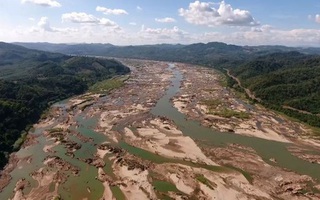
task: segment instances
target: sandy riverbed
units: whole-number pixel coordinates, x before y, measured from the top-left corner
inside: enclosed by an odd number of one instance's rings
[[[317,194],[300,194],[301,190],[306,190],[313,181],[310,177],[297,174],[266,163],[254,150],[237,144],[229,144],[224,147],[203,147],[200,143],[185,135],[178,129],[174,122],[162,117],[152,116],[149,112],[170,85],[170,80],[173,76],[172,72],[167,69],[168,64],[164,62],[129,60],[123,60],[132,67],[132,72],[124,87],[111,92],[108,96],[108,100],[99,105],[101,96],[89,94],[71,99],[69,103],[70,108],[65,118],[60,118],[62,110],[57,109],[53,111],[48,119],[40,122],[36,127],[46,128],[51,126],[59,119],[57,128],[63,128],[62,133],[55,138],[63,137],[64,147],[68,151],[67,145],[71,145],[72,154],[77,151],[69,136],[76,137],[79,141],[92,142],[89,138],[70,131],[70,126],[82,126],[74,120],[81,113],[87,118],[98,117],[98,122],[96,126],[90,128],[107,137],[108,142],[102,141],[92,146],[97,149],[89,158],[94,161],[99,160],[101,165],[96,167],[97,172],[93,176],[100,180],[104,190],[100,198],[114,199],[111,189],[112,185],[119,187],[125,197],[129,199],[158,199],[164,195],[176,199],[196,198],[201,199],[273,199],[277,197],[285,199],[293,199],[318,198]],[[176,63],[176,67],[183,73],[184,77],[180,93],[172,100],[175,107],[190,118],[200,121],[203,125],[219,130],[277,141],[290,142],[301,134],[306,134],[307,129],[300,125],[280,117],[260,107],[250,110],[242,103],[238,101],[234,94],[221,86],[218,74],[212,70]],[[28,194],[23,194],[18,183],[15,198],[37,198],[49,191],[49,183],[54,182],[55,190],[51,195],[58,195],[58,188],[63,187],[63,182],[70,178],[66,174],[78,175],[81,171],[76,167],[60,158],[50,156],[52,149],[61,143],[46,144],[41,148],[48,157],[43,161],[44,167],[34,171],[32,178],[38,182],[39,187],[32,188]],[[122,149],[117,146],[120,141],[136,147],[175,161],[174,163],[163,163],[150,160],[144,160],[133,153]],[[247,112],[251,115],[244,120],[236,117],[227,118],[211,113],[220,112],[224,107],[239,112]],[[158,180],[174,185],[178,191],[158,191],[153,183]],[[102,166],[104,159],[108,159],[112,164],[112,170],[113,176],[107,175]],[[202,102],[207,99],[220,99],[215,108],[208,108]],[[88,98],[94,99],[94,103],[82,110],[81,105]],[[52,139],[50,135],[45,135],[48,142]],[[213,170],[208,170],[202,166],[211,166]],[[101,142],[106,146],[101,148]]]

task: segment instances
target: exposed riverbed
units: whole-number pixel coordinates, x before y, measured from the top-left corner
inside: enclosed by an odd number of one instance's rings
[[[174,76],[171,87],[167,90],[166,95],[162,97],[151,111],[152,114],[160,116],[164,116],[174,121],[178,128],[182,131],[184,135],[188,135],[194,139],[202,141],[207,145],[221,146],[232,143],[236,143],[244,146],[253,148],[267,163],[291,170],[292,170],[301,174],[305,174],[320,180],[320,165],[311,163],[301,159],[291,154],[287,149],[289,147],[294,146],[293,144],[273,141],[231,133],[222,133],[200,125],[200,123],[196,121],[187,119],[186,115],[178,111],[178,109],[174,108],[170,102],[170,99],[174,97],[180,90],[181,82],[183,79],[182,73],[171,65],[171,70],[173,70]],[[275,164],[270,161],[271,157],[278,162]]]
[[[220,132],[208,127],[203,126],[199,121],[193,120],[173,106],[172,99],[181,93],[182,82],[190,77],[180,71],[182,64],[178,67],[172,64],[158,62],[136,61],[125,61],[132,65],[133,72],[126,85],[107,96],[84,96],[61,102],[53,106],[52,118],[39,123],[31,134],[35,136],[36,143],[20,150],[16,155],[20,160],[14,170],[10,173],[12,179],[7,187],[0,193],[1,199],[8,199],[13,197],[15,187],[15,199],[19,199],[17,191],[23,192],[24,198],[31,199],[44,194],[48,197],[59,196],[63,199],[100,199],[104,198],[113,199],[135,199],[135,194],[144,199],[170,198],[174,199],[180,196],[201,196],[206,199],[210,197],[217,197],[229,190],[231,199],[241,194],[248,197],[259,197],[266,199],[272,199],[276,194],[269,191],[264,191],[252,184],[252,177],[248,176],[246,172],[233,166],[220,166],[214,162],[219,162],[207,152],[203,153],[201,149],[209,147],[226,149],[235,144],[251,149],[250,153],[258,158],[259,162],[268,165],[278,167],[276,172],[284,178],[288,170],[297,175],[308,175],[316,181],[320,180],[320,165],[312,163],[293,155],[288,149],[297,146],[293,143],[273,141],[234,133]],[[81,111],[81,102],[90,97],[94,99],[91,105]],[[47,164],[58,157],[63,161],[61,167],[57,167],[57,163]],[[16,183],[23,178],[27,183],[23,188],[17,188]],[[42,182],[35,178],[35,171],[38,176],[49,180]],[[317,151],[309,146],[302,146],[312,152]],[[96,154],[106,144],[104,153]],[[199,178],[199,174],[204,174],[206,178]],[[183,171],[188,173],[190,177],[183,175]],[[231,180],[231,182],[225,182],[226,177]],[[196,193],[195,188],[199,188],[200,193]],[[102,170],[106,175],[102,178]],[[306,182],[313,182],[309,178]],[[254,108],[249,105],[248,109]],[[258,157],[262,158],[261,162]],[[282,184],[283,180],[278,183]]]

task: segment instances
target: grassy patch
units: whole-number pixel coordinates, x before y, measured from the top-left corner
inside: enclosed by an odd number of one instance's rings
[[[209,100],[205,100],[201,102],[209,108],[209,110],[214,109],[218,106],[222,104],[223,102],[221,100],[217,99],[213,99]]]
[[[209,187],[210,189],[214,190],[214,186],[213,185],[208,179],[203,176],[205,175],[199,174],[196,176],[196,180],[197,180],[202,183]]]
[[[228,79],[223,73],[219,72],[219,78],[218,76],[220,85],[224,87],[228,87]]]
[[[110,79],[104,80],[93,85],[89,88],[89,92],[96,93],[108,93],[112,90],[122,87],[124,85],[124,81],[128,79],[130,77],[128,76],[119,76],[121,77],[117,77]]]
[[[221,117],[228,118],[235,117],[241,119],[248,119],[250,118],[250,114],[242,111],[236,111],[225,108],[223,110],[216,112],[212,113],[215,115],[217,115]]]

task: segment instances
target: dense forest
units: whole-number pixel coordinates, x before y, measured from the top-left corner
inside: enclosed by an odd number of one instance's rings
[[[320,114],[320,56],[308,55],[296,52],[288,52],[286,53],[275,53],[265,56],[259,57],[236,68],[231,68],[231,74],[239,78],[243,86],[254,92],[255,96],[261,99],[263,104],[269,107],[282,112],[290,116],[297,118],[314,126],[320,127],[320,118],[318,114]]]
[[[6,156],[11,152],[19,148],[19,144],[15,144],[18,138],[33,124],[38,120],[43,112],[53,103],[59,100],[64,99],[73,95],[80,94],[87,90],[89,86],[98,81],[110,78],[116,75],[126,74],[131,70],[115,60],[111,60],[89,57],[74,57],[56,53],[51,53],[29,49],[15,45],[4,43],[0,43],[0,136],[0,169],[6,164]]]

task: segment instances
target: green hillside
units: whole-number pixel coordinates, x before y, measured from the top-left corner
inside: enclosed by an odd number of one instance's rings
[[[307,55],[296,52],[290,52],[286,53],[277,53],[257,58],[237,68],[231,69],[231,74],[239,78],[243,86],[254,92],[255,96],[261,99],[263,103],[267,106],[285,113],[315,126],[320,126],[320,116],[316,116],[320,114],[320,56]]]
[[[131,70],[117,61],[104,59],[88,57],[73,57],[60,54],[51,53],[29,49],[12,44],[0,43],[0,138],[0,168],[6,163],[6,154],[11,152],[17,148],[13,146],[16,140],[20,137],[22,132],[27,130],[29,125],[31,125],[39,119],[41,115],[52,103],[86,91],[88,87],[99,81],[110,78],[116,75],[126,74]]]

